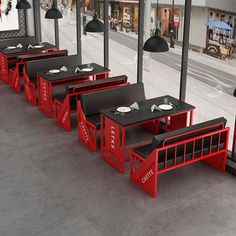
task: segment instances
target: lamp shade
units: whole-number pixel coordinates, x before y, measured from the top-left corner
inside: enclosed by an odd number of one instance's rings
[[[104,25],[101,21],[97,19],[97,14],[94,14],[93,18],[94,19],[87,23],[87,25],[85,27],[85,31],[88,32],[96,33],[100,32],[104,32]]]
[[[53,3],[52,8],[47,11],[45,15],[45,18],[50,19],[59,19],[63,17],[61,12],[55,7],[54,2]]]
[[[26,0],[21,0],[17,2],[16,9],[30,9],[31,7],[30,3]]]
[[[169,47],[167,41],[156,33],[156,34],[147,40],[144,45],[143,49],[144,51],[155,52],[164,52],[169,51]]]

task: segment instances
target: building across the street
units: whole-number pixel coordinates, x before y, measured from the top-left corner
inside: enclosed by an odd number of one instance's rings
[[[234,0],[193,0],[192,3],[191,28],[190,37],[190,45],[197,50],[202,51],[206,49],[209,36],[207,24],[210,20],[221,20],[226,22],[232,29],[231,31],[227,31],[221,32],[223,38],[235,43],[236,33],[236,4]],[[146,0],[146,4],[151,4],[150,20],[147,16],[145,19],[150,21],[151,33],[157,26],[160,30],[162,35],[169,37],[172,29],[175,31],[175,39],[182,43],[183,34],[184,12],[184,0]],[[115,19],[119,27],[120,25],[121,30],[132,31],[137,32],[138,22],[138,0],[109,0],[109,16]],[[103,0],[97,0],[97,10],[101,19],[103,19]]]

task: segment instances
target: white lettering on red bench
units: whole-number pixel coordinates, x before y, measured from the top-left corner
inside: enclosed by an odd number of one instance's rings
[[[142,179],[142,183],[146,183],[151,177],[151,176],[155,175],[154,174],[152,169],[148,171]]]
[[[114,149],[115,149],[115,127],[113,126],[111,126],[111,138],[110,136],[111,142],[111,148]]]
[[[84,138],[85,143],[88,143],[89,140],[88,135],[86,131],[85,125],[83,121],[80,122],[82,131],[84,135],[85,139]]]
[[[62,123],[64,124],[69,114],[68,111],[66,111],[62,119]]]

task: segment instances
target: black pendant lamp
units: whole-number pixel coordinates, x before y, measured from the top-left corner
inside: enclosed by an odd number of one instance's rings
[[[61,12],[57,9],[55,2],[57,0],[53,0],[53,3],[51,9],[48,10],[45,15],[45,18],[50,19],[59,19],[63,17]]]
[[[157,29],[156,28],[155,35],[148,39],[145,43],[143,49],[144,51],[153,52],[164,52],[169,51],[169,47],[167,41],[159,35],[159,30]]]
[[[96,33],[100,32],[104,32],[104,24],[99,20],[98,19],[96,12],[93,16],[93,20],[90,21],[90,23],[89,21],[85,27],[85,31],[87,32]]]
[[[30,9],[31,7],[30,3],[26,0],[21,0],[17,2],[16,9]]]

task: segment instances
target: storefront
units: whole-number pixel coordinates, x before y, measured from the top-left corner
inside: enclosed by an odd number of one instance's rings
[[[236,15],[231,14],[229,13],[221,12],[213,10],[209,10],[209,20],[207,24],[206,48],[206,53],[213,56],[220,58],[227,58],[225,57],[231,58],[233,53],[233,46],[235,38],[235,33]]]
[[[174,8],[174,10],[171,7],[167,8],[160,8],[158,9],[157,18],[157,26],[160,30],[161,31],[161,35],[170,37],[170,31],[173,29],[175,32],[176,39],[178,39],[178,31],[180,24],[180,9],[176,8]]]
[[[110,1],[109,2],[109,17],[117,22],[118,26],[119,26],[120,30],[126,30],[127,32],[132,31],[137,32],[138,30],[138,0],[112,0]],[[100,19],[103,19],[103,0],[98,1],[98,14]]]

